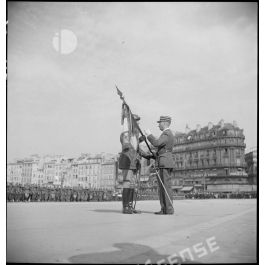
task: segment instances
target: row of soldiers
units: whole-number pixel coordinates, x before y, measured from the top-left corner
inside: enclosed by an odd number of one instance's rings
[[[33,201],[33,202],[44,201],[66,201],[70,202],[75,201],[108,201],[113,199],[111,191],[97,189],[73,188],[64,188],[46,187],[42,187],[30,185],[26,186],[18,185],[7,185],[7,192],[6,197],[8,202]]]
[[[203,193],[201,192],[197,192],[195,193],[191,193],[185,194],[185,198],[190,199],[230,199],[244,199],[257,198],[257,196],[256,192],[241,192],[223,193],[222,192],[216,193],[207,192]]]
[[[119,196],[114,196],[112,192],[104,190],[99,189],[61,188],[43,187],[31,185],[26,186],[18,185],[14,185],[10,184],[12,185],[7,185],[7,192],[6,197],[8,202],[31,201],[66,201],[70,202],[75,201],[104,201],[119,200]],[[191,193],[187,193],[182,197],[188,199],[216,199],[220,198],[222,199],[226,198],[235,199],[240,199],[257,198],[257,192],[239,192],[229,193],[193,192]],[[137,200],[157,200],[158,196],[157,191],[145,190],[139,190],[137,193]],[[176,199],[180,197],[173,193],[173,198]]]

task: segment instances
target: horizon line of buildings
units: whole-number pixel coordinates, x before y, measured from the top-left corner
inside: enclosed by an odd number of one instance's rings
[[[7,164],[7,183],[27,185],[31,184],[36,185],[51,185],[67,187],[75,187],[92,188],[113,190],[116,177],[116,163],[117,157],[112,154],[107,154],[103,153],[94,155],[83,153],[81,155],[75,158],[69,158],[63,155],[46,156],[42,157],[34,155],[26,159],[18,160],[16,162]]]
[[[196,130],[190,130],[187,125],[185,133],[179,132],[175,133],[175,144],[173,150],[173,156],[175,163],[172,176],[172,188],[177,192],[189,192],[193,190],[200,190],[216,192],[251,191],[256,190],[257,184],[257,149],[255,148],[245,155],[245,147],[243,129],[240,129],[235,121],[232,123],[226,123],[222,120],[216,125],[210,122],[208,125],[202,128],[198,124]],[[121,172],[118,168],[118,154],[108,154],[104,153],[93,155],[84,153],[75,158],[69,158],[63,155],[47,156],[41,157],[37,155],[33,155],[29,158],[15,161],[17,162],[7,164],[7,182],[16,184],[57,185],[69,187],[99,188],[112,190],[121,189],[122,177]],[[141,163],[142,167],[140,181],[143,188],[152,190],[157,189],[157,179],[150,177],[152,174],[149,169],[149,162],[142,158]]]

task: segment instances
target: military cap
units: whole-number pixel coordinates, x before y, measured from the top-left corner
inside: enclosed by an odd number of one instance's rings
[[[163,122],[167,122],[171,123],[171,117],[167,116],[160,116],[160,120],[156,122],[159,122],[157,123]]]

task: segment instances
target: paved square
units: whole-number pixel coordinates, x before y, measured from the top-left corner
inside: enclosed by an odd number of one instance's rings
[[[7,262],[26,262],[101,263],[156,263],[162,260],[166,263],[177,261],[203,263],[236,263],[256,262],[257,244],[256,224],[257,220],[257,201],[253,199],[230,199],[218,199],[214,200],[174,200],[175,215],[153,215],[154,211],[160,210],[159,201],[143,201],[137,202],[137,209],[143,210],[143,214],[125,215],[121,213],[121,202],[55,202],[7,203]]]

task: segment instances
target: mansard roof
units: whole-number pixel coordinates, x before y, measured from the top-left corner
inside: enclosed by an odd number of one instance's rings
[[[205,126],[198,131],[198,133],[196,129],[192,130],[187,133],[184,133],[176,131],[175,136],[177,138],[182,136],[186,137],[193,136],[197,134],[200,134],[215,131],[220,131],[226,129],[239,129],[239,127],[234,125],[230,123],[224,123],[222,127],[220,124],[213,125],[211,129],[208,129],[208,126]]]

